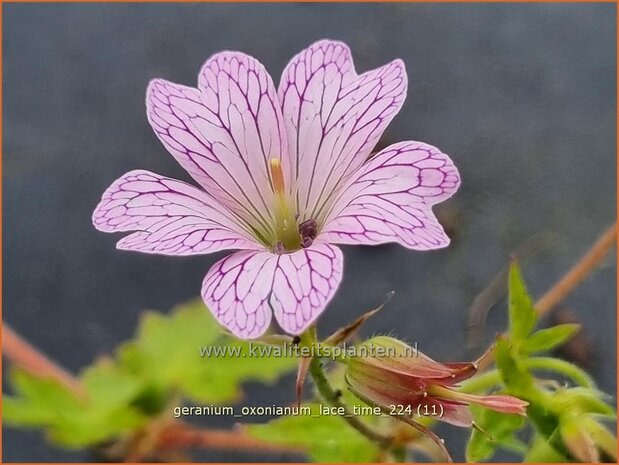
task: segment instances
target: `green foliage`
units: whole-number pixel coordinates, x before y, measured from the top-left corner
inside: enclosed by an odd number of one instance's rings
[[[566,463],[570,461],[566,456],[558,451],[553,447],[549,443],[542,435],[535,433],[530,443],[529,449],[524,456],[523,461],[525,463]]]
[[[143,317],[134,340],[125,343],[118,349],[116,359],[104,359],[85,369],[78,378],[83,392],[75,392],[57,381],[40,377],[20,370],[12,370],[10,381],[13,395],[3,395],[3,419],[12,426],[44,428],[53,442],[68,447],[83,447],[96,445],[137,431],[166,408],[173,401],[187,400],[212,404],[236,401],[242,394],[241,384],[247,381],[273,382],[296,366],[294,357],[278,357],[270,356],[250,357],[248,343],[237,341],[222,333],[214,319],[201,302],[195,301],[174,309],[169,316],[148,312]],[[210,347],[219,351],[216,356],[201,356],[200,347]],[[232,348],[239,352],[223,351]]]
[[[341,416],[319,414],[320,404],[313,403],[303,405],[310,407],[312,414],[283,417],[271,421],[265,424],[246,426],[247,431],[255,438],[271,443],[301,447],[308,451],[311,460],[317,462],[375,462],[379,455],[379,449],[356,430],[348,426]]]
[[[566,342],[578,329],[578,325],[562,325],[535,331],[537,317],[518,266],[515,262],[511,265],[509,279],[509,330],[507,336],[498,338],[495,348],[495,361],[501,383],[496,383],[495,377],[486,375],[492,382],[493,386],[499,385],[505,393],[513,395],[528,402],[527,415],[528,423],[534,431],[524,461],[556,461],[577,460],[593,461],[599,457],[599,450],[615,460],[615,453],[609,453],[610,436],[616,442],[614,436],[599,423],[600,418],[616,418],[615,408],[608,404],[608,397],[596,390],[593,381],[586,372],[573,364],[556,358],[535,356],[536,353],[548,351]],[[517,434],[528,424],[511,417],[486,410],[474,409],[475,422],[485,433],[474,430],[467,447],[467,458],[472,461],[490,460],[498,448],[516,450],[523,449]],[[560,380],[538,379],[537,372],[549,373]],[[567,386],[562,382],[567,378],[576,386]]]
[[[520,269],[517,262],[513,261],[510,266],[509,279],[509,331],[512,342],[518,344],[529,336],[534,328],[537,321],[537,314],[534,309],[532,301],[528,293],[522,277]]]
[[[522,345],[522,351],[525,353],[535,353],[548,351],[563,344],[571,338],[581,327],[577,324],[564,324],[536,331],[525,340]]]
[[[525,418],[520,416],[503,414],[487,409],[476,407],[471,407],[479,429],[473,429],[471,437],[467,445],[466,454],[467,461],[472,462],[478,462],[491,458],[499,447],[507,449],[513,449],[522,450],[525,445],[515,438],[515,433],[525,425]]]
[[[262,356],[258,359],[250,353],[249,343],[236,340],[221,333],[220,328],[200,299],[190,303],[177,307],[170,316],[149,312],[143,316],[136,339],[121,346],[119,352],[119,359],[124,367],[138,376],[147,380],[155,386],[161,386],[174,391],[195,402],[226,403],[237,400],[241,394],[241,384],[247,381],[274,382],[284,373],[293,370],[296,366],[296,358],[288,357]],[[209,346],[214,349],[209,356],[205,356],[199,352]]]
[[[71,448],[98,446],[118,439],[125,444],[149,431],[149,426],[169,414],[168,410],[187,402],[202,404],[228,404],[242,397],[242,384],[248,381],[271,383],[298,366],[295,356],[282,357],[280,353],[265,354],[263,346],[236,340],[224,333],[200,300],[175,308],[168,316],[149,311],[144,314],[134,339],[121,345],[113,358],[101,359],[79,375],[80,390],[76,391],[57,381],[12,369],[9,378],[12,394],[3,396],[3,415],[7,424],[20,427],[42,428],[53,442]],[[518,397],[528,402],[527,417],[503,414],[471,405],[475,425],[465,453],[468,461],[491,460],[499,449],[520,453],[527,462],[548,462],[616,460],[616,437],[603,423],[616,418],[616,412],[607,396],[597,390],[592,379],[584,370],[569,362],[540,354],[552,350],[569,340],[578,329],[578,325],[563,325],[536,330],[537,316],[517,264],[512,263],[509,277],[509,332],[497,340],[494,353],[496,368],[466,382],[462,389],[471,393],[500,392]],[[247,434],[267,443],[298,447],[315,462],[371,462],[385,459],[383,451],[336,414],[326,415],[318,402],[304,404],[312,413],[281,417],[265,423],[245,426]],[[366,405],[346,391],[343,374],[345,367],[338,366],[328,374],[330,387],[342,391],[341,401],[348,406]],[[393,420],[375,414],[359,419],[378,432],[393,431]],[[392,457],[404,459],[407,453],[402,449]],[[540,373],[552,375],[552,379],[540,378]],[[274,338],[273,345],[283,341]]]
[[[102,442],[111,437],[116,437],[140,427],[146,422],[146,416],[138,409],[130,404],[141,388],[140,381],[124,374],[108,361],[101,361],[85,371],[82,377],[83,385],[83,392],[77,393],[54,380],[35,376],[23,371],[16,370],[11,373],[10,381],[14,391],[14,396],[3,396],[3,418],[9,425],[29,427],[44,427],[52,441],[70,448],[79,448]]]

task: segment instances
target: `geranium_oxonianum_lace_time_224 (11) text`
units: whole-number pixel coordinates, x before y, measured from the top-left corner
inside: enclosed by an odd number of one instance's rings
[[[201,296],[218,321],[238,338],[249,339],[260,337],[269,327],[273,314],[280,327],[289,334],[300,335],[315,321],[332,298],[342,279],[344,257],[336,244],[375,245],[394,241],[412,250],[428,250],[446,247],[450,240],[432,212],[432,206],[452,196],[460,184],[460,175],[449,157],[435,147],[418,141],[402,141],[371,154],[379,139],[406,99],[408,78],[402,59],[358,75],[348,46],[340,41],[320,40],[294,56],[283,71],[278,90],[261,62],[241,52],[222,51],[210,57],[199,72],[197,89],[156,78],[149,83],[146,98],[148,120],[162,143],[200,187],[143,170],[129,171],[107,188],[92,217],[95,227],[104,232],[134,231],[116,244],[118,249],[169,255],[205,254],[223,250],[236,250],[213,265],[204,278]]]

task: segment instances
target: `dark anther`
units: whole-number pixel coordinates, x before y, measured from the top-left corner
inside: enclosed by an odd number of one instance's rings
[[[277,241],[274,245],[273,248],[273,252],[276,254],[281,254],[285,252],[285,248],[282,242],[281,241]]]
[[[301,342],[301,338],[298,336],[294,336],[293,341],[292,339],[292,343],[295,347],[296,346]]]
[[[340,389],[336,389],[334,392],[334,399],[339,399],[343,394],[343,393]]]
[[[318,229],[317,223],[314,219],[310,219],[305,221],[300,224],[298,229],[302,240],[302,247],[306,248],[312,245],[313,242],[317,235]]]

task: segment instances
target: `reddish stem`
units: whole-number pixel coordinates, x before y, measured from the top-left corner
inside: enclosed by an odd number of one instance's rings
[[[54,362],[20,336],[4,322],[2,330],[2,343],[3,355],[13,363],[30,372],[35,373],[39,376],[52,378],[61,382],[75,392],[81,393],[82,391],[79,381],[75,376]]]
[[[603,234],[579,261],[549,290],[535,303],[536,310],[540,316],[548,312],[564,299],[570,293],[601,263],[616,241],[617,235],[617,222],[610,227]]]
[[[156,448],[160,450],[171,449],[181,449],[193,447],[200,447],[209,449],[228,450],[241,450],[255,452],[294,452],[301,453],[305,450],[301,446],[285,445],[278,445],[263,442],[250,436],[244,431],[238,428],[233,431],[201,428],[200,429],[181,423],[175,423],[161,432],[158,439]]]
[[[211,449],[256,451],[261,452],[303,452],[302,448],[293,446],[269,444],[253,438],[241,430],[232,431],[213,429],[198,429],[178,422],[163,430],[158,437],[154,448],[161,451],[169,449],[179,449],[191,447],[199,447]],[[5,323],[2,332],[2,339],[3,355],[11,362],[17,366],[39,376],[53,378],[79,394],[83,394],[83,389],[78,379],[72,374],[54,362],[20,336]]]

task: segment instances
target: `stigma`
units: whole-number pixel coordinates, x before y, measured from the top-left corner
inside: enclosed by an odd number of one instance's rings
[[[270,175],[273,188],[274,192],[278,194],[283,194],[285,186],[284,179],[281,162],[280,158],[271,158],[269,161]]]
[[[268,160],[270,179],[274,195],[273,202],[273,215],[275,222],[275,233],[274,242],[272,248],[275,253],[283,253],[298,250],[301,246],[301,237],[298,230],[296,214],[296,209],[286,194],[284,177],[282,167],[281,159],[273,157]]]

